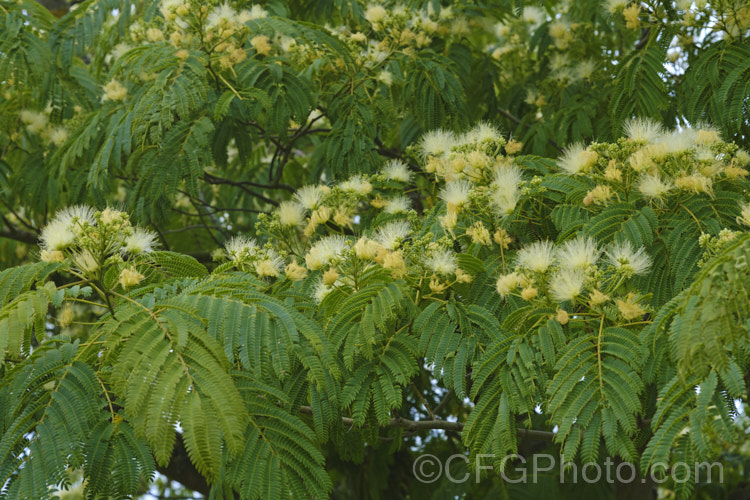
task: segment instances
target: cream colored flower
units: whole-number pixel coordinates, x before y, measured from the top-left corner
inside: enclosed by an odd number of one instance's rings
[[[311,270],[317,270],[329,264],[340,256],[346,248],[347,242],[343,236],[333,235],[322,238],[310,248],[305,258],[307,267]]]
[[[582,293],[585,281],[585,273],[580,269],[574,269],[562,268],[552,279],[550,283],[550,292],[554,299],[560,302],[573,300]]]
[[[295,227],[300,225],[304,222],[305,216],[305,209],[299,203],[292,201],[284,201],[279,204],[277,211],[279,218],[279,222],[282,227]]]
[[[396,221],[390,222],[379,229],[375,235],[375,240],[386,249],[393,250],[397,248],[411,233],[411,227],[408,221],[400,220]]]
[[[292,261],[286,266],[285,271],[286,276],[291,280],[296,281],[304,279],[307,275],[307,269],[296,262]]]
[[[650,257],[641,246],[638,250],[634,250],[632,244],[628,241],[612,243],[606,253],[611,264],[617,269],[630,276],[645,274],[650,268],[652,261]]]
[[[566,172],[571,175],[574,175],[588,172],[596,163],[598,159],[598,154],[594,151],[590,151],[581,143],[576,143],[565,149],[562,157],[558,159],[558,165]]]
[[[561,248],[558,248],[556,255],[561,267],[565,268],[586,270],[590,267],[595,265],[601,253],[597,246],[596,241],[590,237],[577,236],[575,239],[566,241]]]
[[[40,257],[41,261],[49,263],[62,262],[64,259],[64,255],[62,251],[56,250],[52,250],[50,251],[46,250],[42,250]]]
[[[125,99],[128,93],[127,88],[122,85],[119,81],[114,79],[107,83],[104,87],[104,93],[102,97],[102,102],[111,101],[120,101]]]
[[[119,276],[119,282],[123,288],[129,288],[138,284],[144,279],[144,276],[139,272],[133,268],[124,268],[121,272]]]
[[[430,254],[425,260],[425,266],[434,273],[444,276],[453,274],[456,272],[458,263],[455,253],[449,250],[440,249],[432,252]]]
[[[532,271],[542,273],[546,271],[555,261],[553,244],[548,241],[539,241],[526,246],[519,251],[517,257],[519,265],[523,268]]]
[[[519,285],[519,277],[517,273],[513,272],[505,275],[500,275],[496,283],[496,288],[497,292],[501,297],[505,297],[511,293],[516,290]]]
[[[643,176],[642,176],[638,183],[638,189],[643,196],[651,200],[662,200],[673,187],[668,181],[663,181],[659,175],[648,174]]]
[[[150,253],[157,247],[158,243],[157,235],[151,231],[141,228],[135,228],[132,234],[125,239],[123,250],[132,255],[136,255],[142,253]]]
[[[396,159],[388,161],[380,173],[386,177],[386,179],[405,183],[411,181],[413,174],[405,163],[399,160]]]
[[[407,271],[406,264],[401,251],[391,252],[386,254],[383,260],[383,267],[391,271],[391,275],[396,279],[401,278],[406,275]]]
[[[739,224],[742,224],[750,227],[750,203],[744,203],[740,205],[740,215],[736,219]]]

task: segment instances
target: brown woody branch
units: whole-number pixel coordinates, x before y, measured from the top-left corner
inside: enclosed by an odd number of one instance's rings
[[[423,420],[419,421],[411,420],[400,417],[396,417],[391,419],[388,426],[392,428],[402,428],[408,431],[416,432],[423,430],[442,430],[460,432],[464,427],[464,423],[460,422],[453,422],[442,420]],[[518,428],[516,431],[518,436],[547,441],[553,440],[555,436],[553,432],[530,429]],[[299,406],[300,413],[304,414],[313,415],[313,409],[309,406]],[[342,417],[342,424],[354,426],[354,419],[347,417]]]

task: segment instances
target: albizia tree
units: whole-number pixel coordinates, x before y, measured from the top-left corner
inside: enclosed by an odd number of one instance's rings
[[[543,6],[465,2],[361,5],[355,2],[121,2],[89,0],[57,19],[38,3],[0,2],[0,222],[0,376],[0,497],[36,499],[65,494],[70,485],[90,498],[125,498],[164,488],[164,476],[212,498],[376,498],[380,496],[647,497],[659,486],[683,496],[726,494],[731,485],[704,484],[693,475],[674,481],[681,464],[730,460],[745,439],[741,418],[750,370],[750,236],[749,154],[742,149],[748,130],[750,8],[741,2],[549,2]],[[629,463],[639,474],[631,484],[561,482],[559,467],[532,484],[504,481],[500,474],[516,467],[507,457],[544,453],[575,464]],[[411,467],[423,452],[443,460],[465,453],[450,475],[424,485]],[[452,482],[468,469],[472,480]]]

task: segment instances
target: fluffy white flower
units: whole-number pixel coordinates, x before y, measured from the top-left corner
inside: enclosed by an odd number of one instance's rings
[[[670,182],[662,180],[659,175],[648,174],[641,177],[637,186],[640,193],[647,198],[653,200],[657,200],[662,198],[674,187]]]
[[[327,285],[321,280],[315,285],[315,289],[313,293],[313,297],[318,304],[321,303],[326,296],[333,288]]]
[[[65,249],[74,243],[76,235],[71,229],[69,224],[58,220],[53,220],[42,229],[40,238],[43,249],[47,251],[57,251]]]
[[[150,253],[157,245],[157,235],[149,230],[142,228],[135,228],[132,234],[125,239],[123,250],[132,255],[136,255],[142,253]]]
[[[379,74],[378,73],[377,80],[389,87],[393,84],[393,76],[391,72],[386,70],[382,70]]]
[[[406,212],[412,208],[411,203],[408,197],[403,195],[400,195],[388,200],[388,204],[385,206],[384,211],[389,214],[394,214]]]
[[[627,121],[624,126],[624,130],[627,137],[635,141],[640,142],[649,143],[654,141],[662,135],[664,131],[661,125],[649,119],[644,119],[638,118]]]
[[[563,269],[552,278],[550,284],[550,294],[559,302],[572,300],[579,296],[583,290],[585,279],[585,275],[582,269]]]
[[[375,241],[388,250],[393,250],[397,248],[403,240],[407,238],[411,231],[411,227],[408,221],[399,220],[391,222],[380,228],[375,235]]]
[[[305,214],[304,207],[294,201],[282,201],[277,210],[281,226],[285,227],[294,226],[298,226],[304,222]]]
[[[386,10],[383,6],[379,5],[375,5],[368,7],[365,13],[365,19],[369,22],[373,24],[378,23],[384,19],[387,14]]]
[[[214,7],[208,15],[206,19],[206,25],[208,29],[212,29],[224,23],[231,23],[237,15],[236,11],[228,4],[224,2],[224,4]]]
[[[382,170],[381,173],[389,180],[406,183],[410,181],[413,175],[406,164],[398,159],[394,159],[389,161]]]
[[[597,246],[596,242],[593,238],[579,236],[572,240],[566,241],[562,247],[557,249],[557,259],[563,269],[578,269],[585,270],[591,266],[595,265],[601,253]]]
[[[310,248],[305,258],[307,267],[311,270],[317,270],[332,262],[336,258],[340,256],[342,252],[346,249],[347,241],[344,237],[337,235],[333,235],[322,238]]]
[[[464,134],[459,140],[460,143],[467,144],[474,144],[472,143],[481,144],[487,142],[498,142],[502,137],[500,131],[495,127],[488,123],[480,122],[473,128]]]
[[[558,159],[558,165],[567,173],[572,175],[588,172],[598,159],[598,154],[593,151],[588,151],[582,143],[575,143],[565,149],[562,157]]]
[[[64,208],[58,211],[53,219],[62,223],[68,226],[76,235],[80,235],[83,225],[87,224],[91,225],[95,224],[94,211],[91,207],[84,205],[77,205]]]
[[[235,236],[225,243],[225,250],[231,261],[242,261],[247,259],[255,254],[258,248],[258,246],[253,239],[241,236]]]
[[[683,128],[683,129],[675,131],[667,135],[663,135],[656,140],[655,144],[660,150],[663,155],[679,153],[691,149],[695,144],[695,140],[698,132],[692,128]]]
[[[61,127],[56,127],[51,130],[49,134],[49,138],[52,143],[56,146],[60,146],[66,142],[69,136],[68,130],[64,127],[60,126]]]
[[[341,183],[339,186],[342,190],[348,191],[352,191],[364,195],[369,194],[372,190],[372,186],[370,182],[360,175],[356,175]]]
[[[22,110],[19,115],[21,120],[26,126],[28,131],[32,133],[40,133],[45,129],[49,120],[47,113],[29,110]]]
[[[520,197],[520,192],[518,188],[521,177],[521,172],[519,168],[515,166],[508,166],[495,169],[494,179],[490,186],[491,190],[490,199],[490,203],[499,215],[504,216],[513,212]]]
[[[545,12],[541,9],[537,7],[533,6],[528,6],[523,9],[522,18],[525,22],[530,24],[534,28],[539,26],[546,20],[546,16]]]
[[[539,241],[526,246],[519,251],[517,257],[519,265],[525,269],[537,272],[544,272],[555,262],[554,255],[554,247],[550,241]]]
[[[261,19],[267,17],[268,13],[262,6],[256,4],[252,6],[250,10],[242,10],[237,17],[237,21],[239,24],[243,24],[249,21],[254,20]]]
[[[641,246],[636,252],[629,241],[612,243],[606,253],[610,262],[616,269],[620,270],[627,275],[641,275],[646,273],[649,269],[652,262],[651,258]]]
[[[469,195],[472,189],[472,185],[470,182],[461,180],[457,181],[447,182],[440,192],[440,197],[449,207],[461,207],[469,201]]]
[[[442,156],[450,151],[455,141],[454,135],[449,131],[442,130],[438,129],[438,130],[429,131],[423,135],[418,145],[418,149],[423,157],[434,156]]]
[[[456,256],[451,250],[440,249],[432,252],[425,260],[426,267],[436,274],[443,275],[450,275],[455,273],[458,265]]]
[[[318,186],[310,185],[299,188],[293,197],[307,210],[314,210],[321,202],[323,193]]]
[[[102,102],[111,101],[115,101],[124,100],[127,95],[127,88],[118,81],[114,79],[108,83],[103,87],[104,92],[102,98]]]

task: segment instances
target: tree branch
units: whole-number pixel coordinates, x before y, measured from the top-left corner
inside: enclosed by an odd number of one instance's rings
[[[464,423],[460,422],[453,422],[442,420],[426,420],[416,421],[407,419],[400,417],[395,417],[390,420],[389,427],[396,428],[402,428],[408,431],[416,432],[422,430],[443,430],[461,432],[464,427]],[[553,440],[555,436],[553,432],[530,429],[518,428],[516,431],[518,436],[547,441]],[[313,415],[313,409],[309,406],[299,406],[300,413],[309,415]],[[353,426],[355,421],[352,418],[342,417],[342,424]]]
[[[209,495],[211,487],[203,476],[199,473],[190,460],[181,435],[178,433],[172,455],[169,464],[165,467],[157,464],[157,471],[171,480],[178,482],[187,488],[198,492],[207,497]]]

